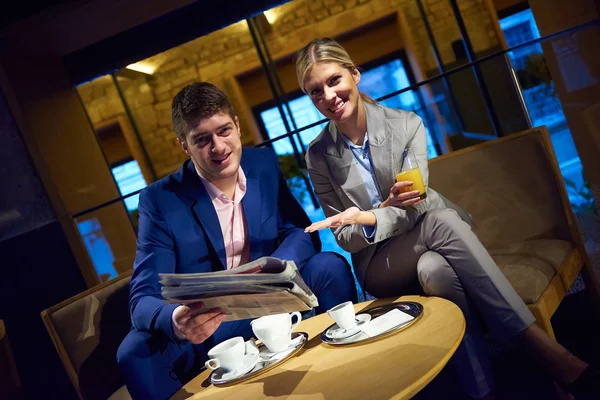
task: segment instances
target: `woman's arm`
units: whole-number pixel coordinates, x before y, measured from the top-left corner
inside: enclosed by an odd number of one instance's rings
[[[327,166],[322,154],[318,149],[311,148],[307,154],[307,160],[310,177],[327,219],[311,225],[311,230],[331,228],[339,245],[345,250],[352,253],[359,251],[370,245],[384,240],[392,236],[404,234],[412,229],[426,209],[417,198],[413,201],[407,199],[411,193],[400,194],[399,189],[404,183],[396,183],[393,187],[389,198],[378,208],[361,212],[355,206],[346,210],[327,174]],[[408,146],[413,150],[425,184],[428,182],[428,169],[426,136],[424,126],[420,117],[411,112],[407,115],[405,128]],[[363,227],[365,225],[376,227],[373,237],[369,239],[365,237]],[[405,206],[412,202],[409,207]]]
[[[426,210],[426,205],[421,205],[422,201],[416,200],[408,206],[403,206],[412,202],[401,195],[399,189],[405,184],[401,182],[396,182],[390,191],[390,195],[378,210],[372,210],[378,220],[376,239],[382,240],[390,236],[403,234],[411,230],[415,225],[419,218]],[[407,146],[413,151],[425,185],[428,186],[428,163],[427,138],[424,126],[421,118],[411,111],[406,117],[405,132],[407,136]]]
[[[428,157],[427,138],[424,126],[421,119],[415,113],[411,112],[407,114],[405,127],[407,146],[406,148],[411,150],[414,155],[422,177],[425,187],[428,187]],[[413,184],[408,181],[401,181],[394,184],[390,190],[390,194],[379,207],[386,207],[390,206],[401,207],[417,206],[425,201],[419,198],[419,191],[413,191],[409,192],[403,191],[404,188]]]
[[[331,220],[336,218],[341,219],[340,215],[345,209],[343,204],[325,171],[327,167],[323,159],[321,154],[310,155],[310,148],[306,158],[308,166],[309,175],[319,201],[327,219],[311,225],[311,231],[330,227],[338,243],[342,249],[351,253],[357,252],[372,244],[365,238],[361,224],[356,223],[347,225],[348,221],[344,221],[346,224],[340,225]],[[361,211],[354,207],[360,214],[359,219],[365,218],[369,218],[365,211]],[[376,221],[369,221],[365,220],[361,222],[372,222],[371,225]],[[370,213],[370,218],[374,219],[374,215]]]

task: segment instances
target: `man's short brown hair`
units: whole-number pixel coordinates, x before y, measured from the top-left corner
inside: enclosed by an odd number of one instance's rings
[[[189,128],[189,124],[194,121],[206,119],[220,113],[227,113],[233,119],[235,119],[235,111],[226,94],[214,85],[207,82],[201,82],[188,85],[181,90],[174,98],[172,104],[172,119],[175,132],[179,139],[185,142]]]

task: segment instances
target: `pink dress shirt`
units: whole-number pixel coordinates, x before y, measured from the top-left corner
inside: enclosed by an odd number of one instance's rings
[[[225,247],[227,262],[227,269],[231,269],[249,262],[249,246],[246,240],[247,232],[247,225],[243,208],[241,202],[246,192],[246,177],[241,167],[238,168],[238,178],[233,200],[224,193],[199,173],[198,174],[211,199],[217,214],[221,229]]]

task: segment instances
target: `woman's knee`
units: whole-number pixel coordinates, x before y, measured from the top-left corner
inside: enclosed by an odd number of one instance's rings
[[[431,295],[438,295],[440,296],[448,292],[454,284],[457,277],[453,270],[443,256],[434,251],[427,251],[420,256],[417,265],[417,273],[420,284],[426,294]]]
[[[461,222],[462,220],[456,211],[452,209],[446,208],[442,208],[438,209],[434,209],[428,210],[423,219],[427,222],[432,223],[452,226],[458,222]]]

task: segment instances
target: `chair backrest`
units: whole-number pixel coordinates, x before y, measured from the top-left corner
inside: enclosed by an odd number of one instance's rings
[[[84,399],[105,399],[122,386],[116,359],[117,348],[130,330],[130,319],[128,309],[129,286],[131,270],[109,281],[103,283],[46,310],[40,314],[63,363],[80,397]]]
[[[570,227],[573,218],[568,198],[546,127],[539,127],[527,131],[460,150],[431,160],[429,172],[429,185],[470,213],[473,218],[477,235],[486,246],[497,244],[540,238],[572,239]]]

